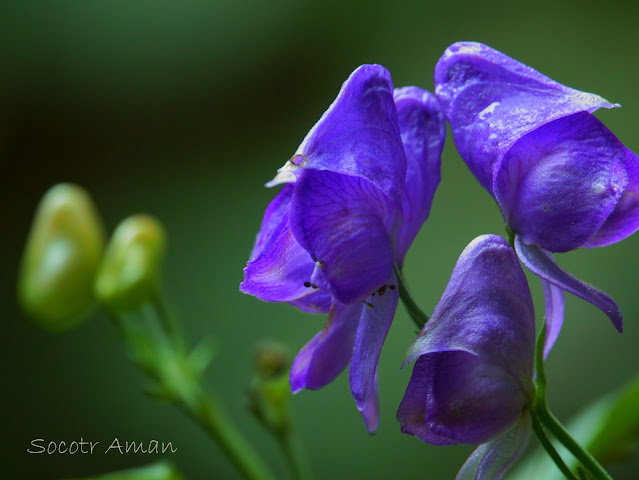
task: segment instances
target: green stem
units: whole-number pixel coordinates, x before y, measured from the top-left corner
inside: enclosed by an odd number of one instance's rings
[[[566,447],[583,466],[598,480],[612,480],[612,478],[590,453],[577,443],[551,412],[548,408],[546,398],[546,380],[544,368],[543,350],[545,337],[545,322],[541,328],[537,340],[535,352],[535,366],[537,377],[535,384],[536,390],[534,407],[541,423],[553,434],[558,441]]]
[[[421,330],[429,319],[428,315],[423,312],[411,296],[406,284],[401,271],[397,265],[395,265],[394,270],[398,283],[399,295],[407,311],[419,330]]]
[[[581,463],[586,469],[590,471],[597,480],[612,480],[612,478],[593,456],[579,445],[558,421],[551,412],[547,410],[539,411],[539,416],[541,421],[548,429]]]
[[[183,349],[185,345],[184,339],[179,327],[178,323],[168,307],[162,294],[158,292],[152,297],[151,302],[153,309],[159,320],[159,322],[166,335],[178,348]]]
[[[290,472],[290,476],[292,480],[312,480],[312,475],[307,456],[300,442],[295,434],[294,434],[289,427],[286,431],[276,436],[283,452]]]
[[[569,467],[565,463],[552,444],[550,440],[544,431],[537,414],[535,410],[531,408],[530,411],[533,429],[541,444],[551,458],[559,469],[568,480],[580,480],[575,476],[574,476]]]
[[[131,353],[135,365],[155,381],[153,392],[160,398],[177,406],[188,416],[201,426],[220,447],[229,459],[247,480],[276,480],[266,465],[230,420],[221,402],[216,396],[206,392],[201,384],[198,369],[191,364],[185,348],[181,347],[176,341],[179,337],[168,333],[163,336],[156,336],[136,318],[132,319],[117,316],[111,313],[109,315]]]
[[[247,480],[276,480],[259,456],[246,441],[240,432],[230,420],[222,405],[221,401],[210,393],[206,393],[198,386],[194,385],[195,389],[188,395],[182,395],[172,401],[175,405],[182,409],[184,413],[201,426],[220,447],[229,459],[243,475]]]

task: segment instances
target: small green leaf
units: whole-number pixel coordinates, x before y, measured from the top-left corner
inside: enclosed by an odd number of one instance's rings
[[[618,392],[606,395],[592,404],[570,421],[567,428],[575,440],[585,448],[601,463],[605,465],[628,458],[639,440],[639,375]],[[521,480],[535,478],[542,478],[546,480],[560,480],[564,478],[552,461],[543,450],[538,450],[508,476],[509,480]],[[553,442],[554,446],[570,468],[576,471],[578,463],[559,442]]]

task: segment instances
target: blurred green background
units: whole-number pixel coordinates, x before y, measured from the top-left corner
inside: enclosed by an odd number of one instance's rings
[[[191,479],[239,478],[214,444],[176,410],[147,398],[140,389],[142,377],[129,363],[111,325],[98,313],[79,329],[57,336],[39,330],[20,314],[15,297],[16,270],[34,210],[43,191],[56,182],[71,181],[86,187],[93,195],[110,232],[127,215],[144,211],[160,217],[168,229],[170,243],[164,281],[175,311],[182,317],[191,340],[214,334],[221,352],[207,375],[208,384],[220,392],[234,417],[283,477],[282,461],[270,438],[245,411],[245,390],[251,375],[251,350],[257,339],[280,338],[295,352],[323,325],[324,320],[283,305],[263,303],[237,290],[264,209],[275,192],[262,187],[291,154],[337,93],[348,74],[361,63],[381,63],[390,69],[396,86],[413,84],[432,90],[432,69],[446,47],[457,40],[482,41],[575,88],[595,92],[625,107],[598,115],[631,149],[639,150],[636,128],[639,113],[637,4],[614,2],[406,2],[108,1],[1,2],[0,13],[0,206],[2,210],[1,263],[3,406],[2,478],[55,480],[143,464],[157,458],[143,455],[28,455],[30,439],[111,441],[115,437],[129,441],[170,440],[179,450],[171,456]],[[415,330],[401,306],[380,360],[381,424],[378,434],[369,438],[349,393],[346,375],[319,392],[302,392],[293,399],[297,428],[305,441],[318,479],[452,479],[471,447],[431,447],[401,433],[394,416],[411,372],[398,370]],[[568,295],[566,326],[548,363],[550,405],[565,420],[596,397],[625,383],[639,368],[639,296],[638,288],[639,234],[618,245],[557,256],[563,267],[614,296],[625,314],[625,333],[620,337],[602,312]],[[407,257],[405,272],[419,303],[430,312],[442,293],[459,253],[475,235],[504,232],[498,209],[465,168],[449,136],[443,159],[442,180],[431,215]],[[638,459],[611,469],[618,479],[637,479]],[[540,318],[542,314],[539,283],[531,278]]]

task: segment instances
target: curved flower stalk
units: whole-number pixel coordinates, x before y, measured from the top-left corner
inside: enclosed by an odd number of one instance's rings
[[[327,326],[302,348],[292,366],[290,380],[292,390],[319,389],[331,382],[350,363],[351,392],[370,432],[378,425],[377,362],[398,302],[397,281],[393,272],[395,263],[401,264],[408,248],[428,215],[433,196],[440,179],[440,160],[445,134],[445,123],[435,96],[414,86],[393,90],[390,75],[383,66],[365,65],[355,70],[344,84],[337,98],[308,134],[296,152],[267,186],[285,183],[284,187],[267,208],[240,289],[265,301],[287,302],[305,311],[328,313]]]
[[[550,252],[566,252],[576,248],[605,246],[622,240],[639,229],[639,158],[614,136],[592,113],[597,109],[620,107],[596,95],[569,88],[487,46],[478,43],[464,42],[449,46],[435,68],[436,94],[450,123],[457,148],[470,169],[483,186],[495,199],[510,230],[516,235],[515,246],[520,260],[542,280],[547,303],[546,355],[559,333],[563,319],[563,290],[587,300],[605,312],[618,330],[622,331],[622,316],[615,302],[605,294],[571,276],[555,264]]]
[[[397,414],[403,433],[414,435],[423,441],[434,445],[479,444],[460,471],[456,479],[499,480],[523,452],[531,433],[530,417],[526,412],[534,398],[533,375],[535,340],[534,309],[528,284],[515,254],[504,239],[495,235],[484,235],[472,241],[461,254],[445,291],[431,318],[407,353],[406,364],[417,359],[410,382]]]

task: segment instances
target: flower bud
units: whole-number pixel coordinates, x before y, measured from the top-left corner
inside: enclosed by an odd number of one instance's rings
[[[160,271],[166,243],[166,236],[163,226],[155,219],[146,215],[139,214],[130,217],[121,222],[113,234],[102,262],[99,269],[94,288],[96,299],[114,312],[124,312],[137,310],[152,298],[156,294],[159,287]]]
[[[256,373],[248,389],[249,401],[248,408],[266,428],[277,435],[281,434],[287,430],[290,424],[290,403],[291,393],[288,378],[288,369],[290,365],[290,357],[287,348],[278,343],[270,341],[263,341],[256,347],[254,360]]]
[[[97,211],[88,193],[80,187],[70,184],[58,184],[49,189],[39,204],[21,261],[18,284],[18,295],[20,303],[26,313],[42,326],[51,330],[64,330],[78,323],[95,303],[92,288],[93,282],[104,247],[104,231]]]

